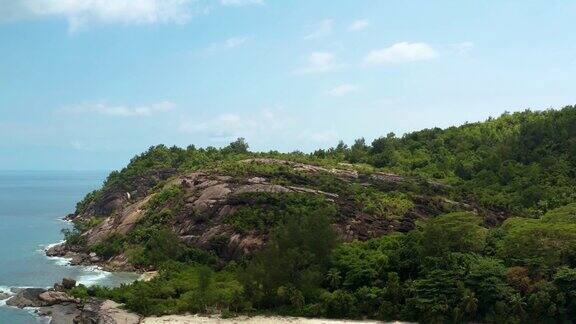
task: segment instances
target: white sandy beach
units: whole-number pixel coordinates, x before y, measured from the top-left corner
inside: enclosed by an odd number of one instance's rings
[[[260,324],[279,323],[302,324],[350,324],[355,323],[370,324],[383,323],[376,321],[362,321],[342,320],[320,319],[297,318],[293,317],[267,316],[262,316],[248,317],[244,316],[224,319],[217,317],[213,317],[193,315],[169,315],[171,316],[153,317],[146,318],[140,323],[145,324],[194,324],[198,323],[211,324]]]

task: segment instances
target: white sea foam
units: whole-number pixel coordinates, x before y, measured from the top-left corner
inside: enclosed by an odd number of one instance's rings
[[[107,278],[112,275],[112,273],[104,270],[99,267],[95,266],[88,266],[83,269],[88,273],[80,275],[77,280],[78,283],[87,286],[95,285],[101,283],[101,281]]]
[[[56,219],[59,221],[66,224],[70,224],[74,223],[70,220],[63,218],[59,217],[61,218]]]
[[[59,257],[48,257],[48,259],[52,260],[56,264],[62,266],[70,266],[70,264],[72,260],[71,258]]]
[[[58,242],[42,245],[40,246],[42,246],[44,251],[45,251],[55,246],[60,245],[66,242],[64,241],[66,240],[63,240]]]
[[[8,298],[0,300],[0,306],[5,306],[6,304],[7,299],[9,299],[13,294],[10,289],[9,287],[5,286],[0,286],[0,293],[4,293],[8,294]]]
[[[55,264],[62,266],[69,266],[72,259],[58,256],[45,256],[49,259],[55,262]],[[41,244],[39,249],[36,251],[45,254],[46,251],[55,246],[65,243],[64,239],[61,241],[49,244]]]
[[[39,308],[37,307],[24,307],[23,310],[36,317],[37,323],[48,324],[51,322],[51,317],[49,316],[39,316],[38,312]]]

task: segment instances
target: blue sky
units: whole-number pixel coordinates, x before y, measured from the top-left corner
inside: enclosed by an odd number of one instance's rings
[[[477,121],[511,110],[556,108],[575,103],[576,37],[576,1],[340,1],[208,0],[0,0],[0,169],[114,169],[122,167],[134,155],[154,144],[212,146],[222,146],[239,136],[246,138],[254,150],[308,151],[365,136],[368,141],[390,132],[401,133],[436,126],[442,127]]]

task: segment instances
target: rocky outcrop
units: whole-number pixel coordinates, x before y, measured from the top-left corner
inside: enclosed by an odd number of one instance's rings
[[[40,288],[23,288],[16,292],[16,295],[7,300],[6,305],[20,308],[31,307],[38,307],[45,306],[45,302],[39,298],[39,295],[46,292],[48,290]]]
[[[149,194],[149,190],[161,181],[167,180],[177,173],[176,168],[163,168],[159,169],[153,169],[144,174],[130,180],[130,187],[126,188],[122,186],[118,187],[113,186],[105,188],[101,192],[99,198],[92,201],[84,208],[81,214],[70,214],[65,219],[72,220],[76,219],[108,216],[116,212],[122,211],[124,207],[132,201],[136,201],[141,199]]]
[[[70,246],[64,243],[51,247],[45,251],[46,255],[50,257],[60,257],[69,259],[69,265],[81,265],[85,266],[96,265],[104,270],[112,272],[117,271],[124,271],[129,272],[137,270],[132,265],[128,263],[127,258],[123,253],[106,260],[99,258],[95,253],[86,251],[74,252],[79,250],[79,248],[74,246]],[[109,232],[113,234],[113,231]]]
[[[6,301],[6,305],[20,308],[29,307],[42,307],[65,303],[76,303],[79,301],[71,296],[65,291],[76,287],[76,281],[69,278],[64,278],[61,283],[55,283],[53,289],[33,288],[13,288],[12,292],[16,294]]]
[[[100,225],[89,231],[85,235],[89,244],[92,245],[97,243],[114,233],[123,234],[128,233],[143,215],[143,208],[148,201],[153,196],[147,196],[140,200],[133,203],[127,203],[119,214],[119,217],[107,217]]]
[[[50,324],[70,324],[74,323],[89,324],[139,324],[142,318],[137,314],[129,312],[121,308],[122,305],[110,300],[102,300],[91,298],[85,301],[75,303],[65,302],[60,303],[49,306],[39,308],[37,312],[39,316],[50,316]]]
[[[43,317],[50,317],[50,324],[64,324],[81,323],[78,321],[81,317],[82,311],[78,304],[74,303],[64,303],[60,304],[56,304],[48,307],[42,307],[38,309],[37,314]]]
[[[66,293],[61,291],[46,291],[44,292],[43,292],[38,295],[38,299],[42,302],[43,305],[49,306],[57,304],[59,304],[67,302],[72,302],[76,301],[70,296]]]
[[[277,164],[284,165],[291,167],[296,171],[311,172],[325,172],[333,174],[341,178],[349,180],[353,179],[357,179],[359,175],[357,171],[352,169],[347,169],[333,168],[329,169],[324,167],[308,164],[301,163],[293,161],[277,159],[269,158],[254,158],[252,159],[246,159],[241,162],[246,163]]]
[[[62,287],[67,290],[70,289],[74,288],[76,285],[76,280],[69,278],[63,278],[61,284]]]
[[[275,164],[283,166],[277,173],[253,171],[227,174],[217,169],[192,172],[183,174],[167,173],[173,176],[164,182],[164,186],[180,186],[183,193],[177,213],[170,218],[167,225],[187,244],[214,251],[225,261],[260,250],[266,244],[268,232],[255,230],[250,232],[237,233],[227,221],[228,217],[244,206],[252,204],[244,198],[247,193],[272,193],[277,194],[302,193],[320,196],[338,206],[339,214],[333,225],[336,231],[344,241],[365,240],[395,231],[407,231],[413,229],[415,221],[443,213],[447,210],[444,206],[471,207],[464,204],[443,202],[439,201],[434,190],[444,190],[440,185],[425,181],[427,196],[412,196],[416,205],[405,214],[389,218],[365,212],[363,206],[349,193],[329,190],[353,184],[372,187],[380,191],[401,190],[408,191],[421,181],[390,173],[378,172],[359,173],[352,165],[339,165],[333,168],[271,158],[254,158],[237,162],[241,164]],[[106,193],[105,205],[120,203],[99,225],[82,234],[90,246],[107,240],[111,234],[128,234],[146,214],[147,204],[155,194],[145,194],[143,184],[156,183],[143,181],[134,184],[140,188],[137,192],[120,194]],[[47,254],[53,256],[62,256],[71,259],[71,264],[96,264],[107,270],[134,271],[123,253],[106,260],[81,248],[64,244],[50,248]],[[88,219],[103,202],[98,200],[84,213],[72,217],[76,219]],[[323,186],[325,179],[330,183]],[[248,171],[253,169],[244,166]]]
[[[138,315],[127,311],[121,308],[122,305],[110,300],[105,300],[100,303],[96,302],[95,304],[87,304],[91,307],[84,306],[84,312],[86,315],[91,314],[96,314],[95,318],[93,316],[92,319],[97,319],[96,323],[103,324],[136,324],[140,323],[141,317]],[[92,307],[97,304],[96,308]],[[90,308],[90,311],[87,309]]]
[[[16,295],[10,298],[6,304],[9,306],[21,308],[30,307],[38,308],[36,311],[39,316],[49,316],[51,324],[71,324],[75,323],[82,324],[135,324],[140,323],[141,319],[139,315],[129,312],[121,308],[122,305],[110,300],[101,300],[94,298],[90,298],[86,300],[82,300],[74,298],[65,291],[54,289],[31,288],[13,289],[13,291]],[[61,283],[57,283],[53,286],[64,289],[71,289],[77,284],[74,280],[66,278]]]

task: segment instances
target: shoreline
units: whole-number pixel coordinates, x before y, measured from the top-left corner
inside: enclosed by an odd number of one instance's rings
[[[198,324],[239,324],[243,323],[248,324],[260,324],[277,323],[281,324],[285,323],[296,324],[368,324],[391,323],[407,323],[398,321],[390,322],[386,322],[371,320],[356,320],[336,319],[314,318],[310,318],[283,316],[266,316],[262,315],[250,316],[241,315],[236,317],[227,318],[223,318],[219,316],[197,315],[169,315],[158,317],[146,317],[141,320],[139,324]]]
[[[53,256],[46,254],[49,249],[62,245],[66,241],[62,240],[57,242],[45,244],[40,244],[38,249],[33,253],[41,253],[46,259],[60,267],[66,268],[73,267],[78,270],[77,276],[75,276],[75,280],[78,284],[82,284],[88,287],[95,285],[114,286],[118,284],[133,282],[137,280],[141,280],[142,274],[135,272],[109,271],[97,264],[73,264],[73,258],[62,256]],[[19,307],[7,304],[10,299],[18,295],[21,290],[39,288],[49,290],[53,288],[50,286],[43,287],[23,286],[16,286],[0,285],[0,306],[25,312],[35,317],[38,323],[50,323],[52,317],[44,311],[51,307]],[[122,274],[133,275],[133,277],[126,280],[121,279]],[[108,283],[107,280],[116,275],[121,275],[117,278]]]
[[[96,323],[104,322],[112,324],[191,324],[195,323],[214,324],[265,324],[269,323],[290,324],[368,324],[385,323],[377,320],[357,320],[341,319],[309,318],[273,315],[240,315],[224,319],[221,314],[191,314],[156,316],[145,317],[125,309],[122,305],[111,300],[104,300],[92,297],[85,299],[75,298],[68,294],[68,290],[76,286],[76,281],[64,278],[61,283],[56,283],[53,288],[44,289],[40,288],[11,289],[11,295],[8,306],[25,311],[37,318],[39,323],[71,323],[78,320]],[[392,323],[408,323],[406,322],[388,322]]]
[[[93,265],[73,264],[73,258],[64,256],[52,256],[47,254],[48,251],[53,248],[61,245],[66,242],[63,240],[58,242],[45,245],[42,249],[42,252],[45,257],[59,266],[66,267],[77,267],[83,271],[92,272],[92,275],[81,275],[76,278],[77,282],[86,286],[97,285],[99,281],[101,281],[108,277],[113,275],[113,272],[107,270],[100,266],[95,264]]]

